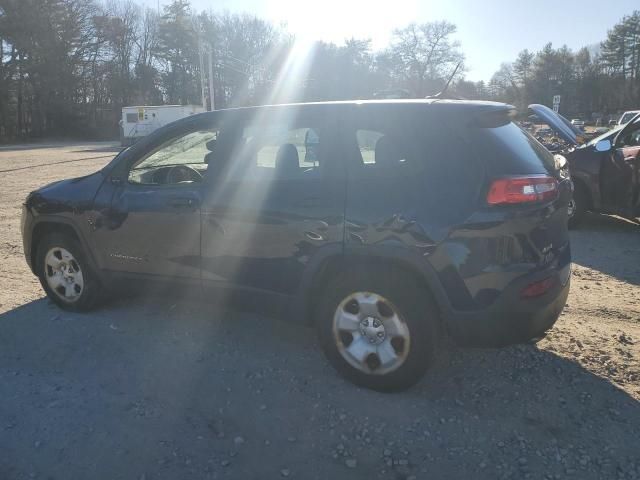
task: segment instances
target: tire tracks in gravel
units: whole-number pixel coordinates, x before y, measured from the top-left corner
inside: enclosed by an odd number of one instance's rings
[[[99,159],[113,157],[113,153],[109,155],[105,155],[89,157],[85,157],[77,159],[66,160],[48,163],[39,164],[20,167],[12,168],[10,169],[0,170],[0,173],[6,173],[37,168],[40,167],[44,167],[68,163]]]

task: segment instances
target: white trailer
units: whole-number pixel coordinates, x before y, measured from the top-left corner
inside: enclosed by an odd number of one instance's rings
[[[121,142],[123,146],[130,145],[142,138],[148,135],[155,130],[167,124],[185,117],[205,111],[203,107],[198,105],[163,105],[161,106],[127,106],[122,108],[122,117],[120,122],[121,128]]]

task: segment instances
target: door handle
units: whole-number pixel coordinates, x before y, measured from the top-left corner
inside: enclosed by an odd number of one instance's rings
[[[171,207],[178,208],[190,208],[195,206],[197,202],[195,198],[189,197],[175,197],[168,199],[168,203]]]
[[[311,240],[318,241],[324,240],[323,236],[317,233],[318,232],[306,231],[305,234],[305,236]]]

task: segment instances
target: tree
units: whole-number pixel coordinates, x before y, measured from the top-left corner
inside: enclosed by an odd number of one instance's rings
[[[370,40],[350,38],[339,44],[316,42],[301,56],[296,40],[283,29],[253,15],[192,11],[188,0],[174,0],[160,13],[137,6],[136,0],[0,0],[0,140],[42,135],[115,136],[123,104],[201,103],[201,91],[201,65],[199,53],[211,49],[213,60],[213,81],[217,107],[296,101],[365,98],[378,96],[420,97],[440,91],[463,58],[460,46],[455,40],[456,26],[445,21],[409,25],[393,32],[389,48],[372,52]],[[521,51],[512,63],[503,63],[488,83],[464,81],[464,67],[457,72],[449,88],[452,93],[471,99],[492,99],[515,104],[522,110],[530,103],[551,104],[553,95],[562,94],[561,111],[569,115],[630,109],[640,104],[640,11],[634,11],[614,24],[601,44],[573,52],[565,46],[556,49],[549,42],[540,52]]]
[[[134,70],[135,76],[134,80],[135,84],[135,104],[160,104],[163,102],[161,90],[159,86],[160,82],[159,72],[156,66],[155,57],[155,53],[158,49],[159,37],[159,16],[153,9],[146,9],[137,26],[135,64]]]
[[[535,54],[526,49],[520,52],[513,64],[513,78],[517,84],[519,96],[518,101],[518,107],[524,110],[527,105],[531,103],[531,82],[533,74],[533,70]]]
[[[175,0],[170,4],[164,7],[164,13],[160,20],[158,42],[154,53],[163,64],[163,79],[165,94],[169,103],[187,104],[192,103],[199,103],[199,90],[200,86],[197,77],[199,73],[199,65],[198,54],[199,48],[197,28],[195,19],[192,15],[188,0]]]
[[[262,19],[246,14],[228,14],[216,15],[211,12],[200,16],[203,41],[213,49],[213,59],[216,66],[215,79],[216,101],[218,105],[242,105],[259,103],[261,98],[265,98],[276,80],[277,73],[284,60],[283,54],[286,49],[285,40],[281,31]]]
[[[464,59],[459,43],[451,38],[456,33],[456,26],[445,21],[420,24],[412,24],[402,29],[395,30],[393,34],[392,45],[380,59],[382,63],[402,86],[408,89],[418,97],[422,97],[439,91],[452,73],[458,63]],[[461,70],[457,75],[462,76]]]

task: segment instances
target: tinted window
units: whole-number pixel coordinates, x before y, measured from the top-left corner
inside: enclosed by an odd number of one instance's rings
[[[406,174],[410,175],[424,167],[425,154],[423,138],[408,112],[396,112],[392,115],[385,115],[381,109],[366,109],[357,112],[356,116],[346,132],[349,151],[354,153],[348,158],[352,176],[363,176],[376,175],[385,178]]]
[[[138,120],[138,114],[136,113],[127,113],[126,115],[126,119],[127,123],[136,123]]]
[[[375,184],[375,192],[383,192],[384,200],[405,203],[405,207],[426,216],[430,222],[451,222],[464,218],[475,204],[484,179],[484,164],[473,157],[473,151],[459,138],[460,130],[448,128],[438,114],[430,112],[430,106],[385,108],[377,106],[363,109],[356,114],[352,127],[353,149],[348,141],[346,148],[355,153],[346,156],[350,161],[350,179],[371,179]]]
[[[469,145],[473,148],[474,156],[480,157],[492,166],[493,174],[500,175],[509,175],[544,174],[553,171],[555,166],[553,155],[531,135],[513,123],[511,122],[498,126],[477,127],[471,126],[467,130]]]

